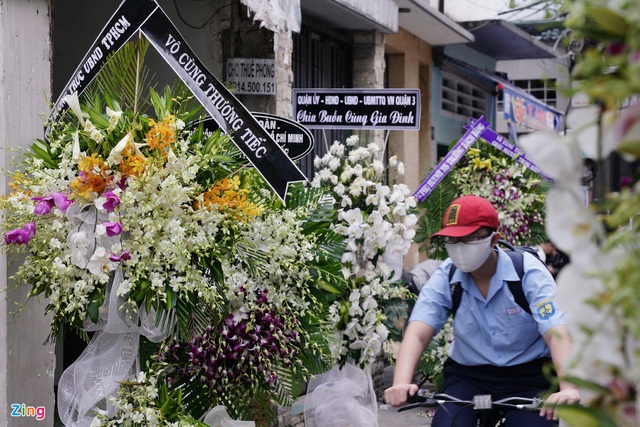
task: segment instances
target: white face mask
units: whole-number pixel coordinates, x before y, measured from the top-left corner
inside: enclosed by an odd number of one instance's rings
[[[462,271],[466,273],[470,273],[480,268],[489,257],[492,250],[491,241],[493,237],[493,233],[484,239],[471,243],[465,243],[445,244],[446,249],[455,266]]]

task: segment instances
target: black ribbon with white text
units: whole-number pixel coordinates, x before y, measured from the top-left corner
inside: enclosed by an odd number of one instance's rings
[[[281,147],[248,110],[227,88],[207,70],[189,47],[174,25],[155,0],[124,0],[107,25],[100,34],[78,67],[56,103],[53,114],[61,114],[67,107],[64,97],[75,92],[81,94],[105,64],[110,54],[117,51],[138,31],[144,35],[192,92],[224,132],[230,134],[234,142],[265,179],[280,198],[284,201],[289,183],[294,182],[306,181],[306,178]]]

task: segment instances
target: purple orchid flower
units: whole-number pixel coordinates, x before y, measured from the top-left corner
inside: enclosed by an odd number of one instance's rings
[[[36,232],[36,226],[34,222],[29,222],[31,223],[28,223],[23,226],[23,230],[27,233],[30,238],[34,236]]]
[[[54,199],[55,204],[61,212],[66,212],[68,208],[73,201],[67,198],[65,194],[57,192],[53,192],[52,195],[53,201]]]
[[[109,257],[110,261],[115,262],[127,261],[131,259],[131,254],[127,251],[123,251],[122,253],[118,254],[116,254],[112,252],[110,252],[111,256]]]
[[[121,223],[117,222],[106,222],[102,224],[105,226],[107,236],[112,237],[121,234],[123,230]]]
[[[31,199],[38,202],[34,209],[34,214],[39,215],[45,215],[49,213],[55,205],[55,202],[53,196],[47,196],[45,197],[34,197]]]
[[[4,240],[6,245],[15,244],[20,245],[22,244],[27,245],[30,240],[29,232],[22,229],[15,229],[9,231],[5,233]]]
[[[108,191],[108,192],[103,193],[101,198],[104,198],[102,205],[102,207],[105,211],[110,212],[114,210],[120,204],[120,200],[118,196],[114,193],[112,191]]]

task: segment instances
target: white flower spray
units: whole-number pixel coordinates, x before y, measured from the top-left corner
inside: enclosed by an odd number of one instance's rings
[[[383,260],[385,251],[393,251],[396,256],[403,256],[408,252],[415,233],[413,227],[418,220],[410,210],[417,205],[407,186],[403,184],[389,185],[385,183],[386,171],[381,157],[382,149],[374,143],[361,147],[358,135],[352,135],[343,144],[337,141],[331,146],[327,155],[313,161],[318,170],[312,183],[314,187],[328,188],[338,207],[337,221],[332,228],[345,238],[346,246],[342,257],[344,278],[351,284],[348,293],[334,303],[330,310],[330,320],[334,325],[338,337],[332,350],[334,356],[341,362],[350,359],[361,366],[369,364],[379,356],[383,348],[388,349],[387,340],[389,332],[383,322],[382,305],[385,300],[402,296],[403,288],[393,285],[391,280],[393,273]],[[389,166],[399,172],[404,166],[393,157],[389,162]]]

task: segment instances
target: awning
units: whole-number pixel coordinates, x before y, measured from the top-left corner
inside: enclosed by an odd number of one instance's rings
[[[431,6],[427,0],[397,0],[399,11],[399,26],[433,46],[451,44],[466,43],[473,42],[475,39],[473,34]]]
[[[496,86],[496,89],[502,91],[503,97],[503,111],[505,120],[518,126],[534,130],[546,130],[559,131],[562,121],[562,113],[554,108],[547,105],[520,88],[514,85],[505,78],[488,71],[482,70],[456,59],[449,57],[445,57],[444,64],[445,68],[452,67],[464,73],[469,74],[479,79],[491,82]]]
[[[561,56],[561,52],[556,51],[551,47],[540,41],[522,29],[515,25],[503,20],[488,20],[484,21],[465,22],[460,24],[475,36],[475,41],[468,46],[477,51],[487,55],[497,60],[524,59],[549,58],[555,58]]]
[[[385,33],[396,33],[398,29],[398,5],[392,0],[369,0],[365,2],[353,0],[299,0],[303,18],[309,18],[333,30],[347,29],[352,30],[376,30]]]
[[[311,19],[333,30],[347,29],[352,30],[376,30],[386,33],[397,33],[399,26],[421,39],[434,46],[461,43],[466,43],[474,41],[474,35],[464,28],[431,6],[427,0],[369,0],[365,1],[357,0],[299,0],[303,17]]]

